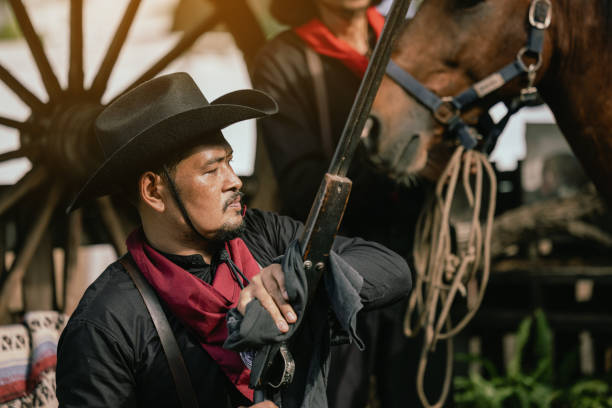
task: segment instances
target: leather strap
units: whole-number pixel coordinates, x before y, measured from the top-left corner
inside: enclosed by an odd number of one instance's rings
[[[328,104],[327,93],[324,80],[324,75],[322,63],[320,56],[315,51],[306,46],[305,50],[307,66],[310,74],[313,79],[315,97],[316,105],[318,113],[322,144],[324,152],[327,158],[331,159],[334,152],[334,146],[332,140],[330,117]]]
[[[152,287],[137,269],[129,255],[126,255],[119,260],[130,276],[141,295],[159,336],[162,348],[166,356],[181,404],[182,408],[198,408],[198,403],[184,360],[166,316]]]

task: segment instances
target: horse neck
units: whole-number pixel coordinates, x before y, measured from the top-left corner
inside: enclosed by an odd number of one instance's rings
[[[563,133],[587,172],[606,197],[612,202],[612,189],[608,181],[612,174],[612,137],[609,132],[612,127],[612,76],[609,71],[612,60],[612,16],[606,16],[604,12],[612,13],[612,5],[605,0],[557,0],[554,6],[553,24],[550,29],[552,36],[553,50],[549,65],[539,85],[542,96],[552,110]]]

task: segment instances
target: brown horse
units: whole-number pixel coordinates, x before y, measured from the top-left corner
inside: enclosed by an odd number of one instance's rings
[[[612,47],[612,0],[425,0],[413,19],[408,21],[398,40],[392,59],[399,67],[408,72],[427,89],[440,97],[456,95],[477,83],[494,91],[463,108],[457,117],[472,126],[497,101],[510,101],[530,85],[536,86],[543,100],[548,104],[571,147],[604,197],[612,204]],[[372,160],[392,177],[407,182],[420,175],[433,180],[438,177],[456,141],[448,137],[448,126],[389,77],[384,78],[371,111],[376,123],[365,142],[370,147]],[[528,43],[531,27],[529,19],[534,3],[550,7],[550,23],[542,30],[541,66],[520,51]],[[531,84],[525,71],[498,89],[490,75],[508,64],[518,60],[523,67],[532,65],[535,76]]]

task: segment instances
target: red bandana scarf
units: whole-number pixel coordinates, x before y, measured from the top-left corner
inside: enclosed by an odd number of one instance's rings
[[[225,262],[217,267],[211,286],[170,261],[146,243],[142,229],[137,229],[127,239],[128,250],[140,271],[165,303],[178,318],[198,335],[202,347],[217,363],[225,374],[243,395],[252,400],[254,391],[248,387],[250,371],[243,363],[238,353],[223,348],[223,343],[228,335],[225,318],[228,311],[236,306],[241,288]],[[226,248],[232,260],[249,280],[259,272],[259,267],[249,250],[241,239],[235,239],[226,243]]]
[[[336,37],[317,17],[307,23],[293,30],[304,40],[306,44],[316,52],[322,55],[328,56],[339,60],[350,69],[360,78],[364,75],[369,61],[368,57],[360,54],[344,41]],[[384,17],[377,11],[375,7],[369,7],[366,13],[369,24],[372,27],[378,39],[384,25]]]

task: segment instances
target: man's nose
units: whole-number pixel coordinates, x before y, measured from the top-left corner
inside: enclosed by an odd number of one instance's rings
[[[235,174],[234,170],[230,167],[229,166],[228,173],[228,181],[226,185],[228,190],[232,190],[239,191],[242,187],[243,184],[240,178]]]

